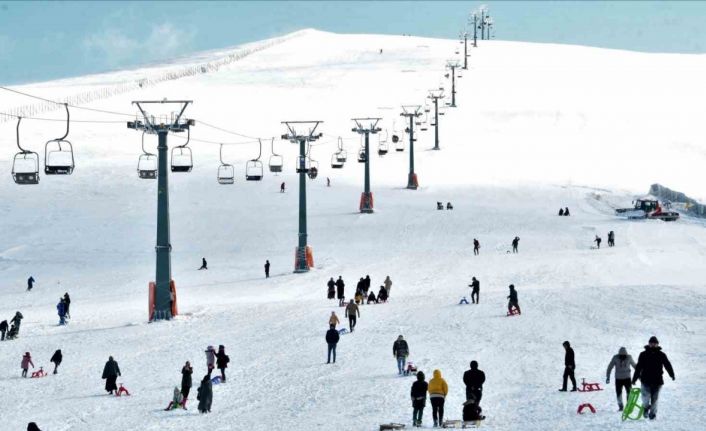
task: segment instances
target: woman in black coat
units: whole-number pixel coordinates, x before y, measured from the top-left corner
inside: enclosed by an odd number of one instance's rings
[[[199,400],[198,409],[200,413],[210,413],[212,401],[212,384],[210,379],[207,374],[202,380],[197,392],[198,393],[197,398]]]
[[[221,382],[225,383],[226,379],[225,372],[225,367],[226,369],[229,362],[229,358],[224,349],[224,345],[219,345],[218,353],[217,351],[216,356],[216,363],[217,367],[221,372]]]
[[[54,362],[54,369],[53,374],[57,374],[57,370],[59,365],[61,364],[63,357],[62,353],[60,349],[59,349],[55,351],[50,360],[50,362]]]
[[[181,393],[185,401],[188,398],[189,393],[192,386],[192,378],[193,370],[191,366],[189,361],[187,361],[181,371],[182,375],[181,386]]]
[[[117,387],[116,383],[117,377],[122,376],[117,362],[110,356],[104,367],[102,378],[106,379],[105,390],[112,395],[115,390],[117,394]]]

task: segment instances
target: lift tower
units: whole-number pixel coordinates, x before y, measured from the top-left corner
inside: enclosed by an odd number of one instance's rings
[[[461,64],[456,60],[448,60],[446,67],[451,70],[451,79],[452,83],[451,96],[451,100],[450,107],[456,107],[456,101],[455,97],[456,93],[455,86],[455,71]]]
[[[439,150],[439,115],[438,104],[440,99],[444,98],[443,89],[439,89],[435,90],[430,90],[428,98],[433,100],[434,106],[434,117],[435,139],[435,146],[432,148],[435,150]]]
[[[364,135],[365,145],[365,154],[364,190],[361,196],[359,207],[360,213],[373,213],[373,195],[370,186],[370,163],[369,138],[370,134],[376,134],[381,131],[381,128],[377,127],[377,125],[381,118],[353,118],[352,120],[356,125],[352,130],[353,132]]]
[[[409,119],[409,125],[406,131],[409,135],[410,158],[409,160],[408,189],[416,190],[418,187],[418,178],[414,168],[414,143],[416,139],[414,137],[414,131],[415,119],[421,115],[420,110],[422,105],[403,105],[402,108],[403,112],[399,115]]]

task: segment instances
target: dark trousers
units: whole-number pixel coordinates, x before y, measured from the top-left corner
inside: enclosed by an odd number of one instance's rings
[[[414,407],[413,410],[413,424],[421,424],[422,420],[423,413],[424,407]]]
[[[349,324],[350,332],[353,332],[354,328],[356,325],[356,315],[349,315]]]
[[[60,363],[54,363],[54,367],[53,374],[57,374],[58,372],[58,367]]]
[[[623,407],[622,396],[622,389],[625,388],[626,395],[626,399],[632,387],[631,380],[629,377],[625,379],[615,379],[615,387],[617,400],[620,407]]]
[[[27,377],[28,368],[27,370],[27,368],[23,368],[22,371],[22,377]]]
[[[269,269],[267,269],[265,270],[266,278],[269,278]]]
[[[6,330],[2,330],[1,332],[1,336],[0,341],[4,341],[5,340]]]
[[[562,389],[565,390],[567,389],[567,379],[570,379],[572,383],[572,389],[576,389],[576,382],[574,374],[574,371],[572,367],[566,366],[564,371],[563,378],[563,382]]]
[[[336,344],[334,343],[329,343],[328,346],[328,356],[327,363],[331,363],[331,358],[333,355],[333,363],[337,362],[336,361]]]
[[[482,388],[468,387],[466,387],[466,400],[470,399],[472,394],[475,397],[476,401],[476,405],[479,405],[482,398]]]
[[[443,423],[444,405],[445,399],[441,397],[432,397],[430,398],[432,409],[432,414],[434,422],[439,424]]]
[[[474,255],[479,255],[479,248],[474,248]]]
[[[219,369],[221,373],[221,381],[224,382],[226,381],[225,370],[225,368],[219,368]]]
[[[473,290],[471,296],[473,304],[474,303],[479,303],[479,291],[477,290]]]
[[[512,249],[513,253],[517,253],[518,251],[518,247],[515,245],[513,245]]]
[[[641,386],[641,390],[642,404],[645,408],[645,412],[648,413],[650,418],[656,417],[659,394],[662,385],[655,384],[653,385],[648,385],[643,383]]]
[[[182,386],[181,391],[182,395],[185,400],[188,399],[188,396],[190,392],[191,387],[189,386]]]

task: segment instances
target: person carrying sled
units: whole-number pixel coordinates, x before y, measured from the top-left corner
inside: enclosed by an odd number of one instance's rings
[[[387,275],[383,283],[383,284],[385,287],[385,288],[388,298],[391,296],[391,288],[393,283],[392,282],[389,275]]]
[[[4,321],[0,322],[0,341],[4,341],[6,336],[6,332],[8,331],[8,324],[7,320],[2,320]]]
[[[61,363],[63,359],[63,357],[62,353],[60,349],[57,349],[52,356],[50,360],[51,363],[54,363],[54,367],[53,374],[57,374],[58,372],[58,368]]]
[[[28,369],[30,365],[34,368],[34,365],[32,361],[31,356],[29,352],[25,352],[25,353],[22,358],[21,362],[21,366],[22,372],[21,374],[23,378],[26,378],[27,376]]]
[[[204,256],[202,259],[202,264],[200,268],[197,270],[206,270],[208,269],[207,264],[207,262]]]
[[[269,278],[270,274],[269,276],[270,268],[270,264],[269,260],[266,260],[266,262],[264,266],[265,274],[266,278]]]
[[[198,409],[200,413],[210,413],[212,404],[213,393],[212,388],[212,383],[210,379],[210,375],[205,375],[203,378],[197,391]]]
[[[655,420],[657,413],[657,407],[660,390],[664,383],[663,376],[663,369],[665,369],[672,380],[675,381],[675,375],[671,364],[666,355],[662,350],[656,337],[652,336],[649,340],[648,345],[644,346],[645,350],[639,355],[637,364],[635,368],[632,384],[636,385],[638,378],[641,382],[641,388],[642,404],[644,408],[644,417],[649,417],[650,420]]]
[[[349,305],[346,306],[345,312],[348,317],[349,321],[350,332],[353,332],[355,325],[356,327],[357,317],[360,317],[360,313],[359,308],[351,298]]]
[[[226,369],[230,360],[228,355],[225,353],[225,349],[224,345],[219,345],[218,353],[217,351],[216,356],[216,364],[221,373],[221,382],[224,383],[226,382],[225,368]]]
[[[595,242],[597,246],[597,249],[600,249],[600,245],[602,241],[602,240],[597,234],[593,242]]]
[[[626,347],[620,347],[618,354],[614,355],[607,368],[606,375],[606,384],[610,384],[610,376],[614,367],[615,369],[615,387],[617,400],[619,411],[623,411],[624,405],[622,401],[622,389],[625,388],[626,396],[626,401],[632,388],[631,381],[631,367],[634,369],[636,365],[631,355],[628,354]]]
[[[335,289],[335,283],[333,279],[333,277],[331,277],[327,284],[328,289],[327,294],[327,298],[330,299],[335,299],[336,290]]]
[[[512,314],[512,312],[513,308],[517,310],[517,314],[521,314],[521,310],[519,305],[517,291],[516,293],[515,287],[512,283],[509,287],[509,294],[507,298],[509,300],[508,305],[508,313]]]
[[[59,318],[59,325],[65,325],[66,323],[66,308],[65,303],[63,298],[62,297],[57,305],[57,311]]]
[[[448,393],[448,386],[446,382],[442,377],[440,370],[436,369],[433,372],[433,378],[429,381],[428,388],[429,396],[432,407],[432,412],[434,423],[434,427],[441,426],[443,423],[444,409],[445,398]]]
[[[111,395],[115,391],[116,395],[118,389],[116,383],[117,378],[122,375],[118,363],[114,360],[112,356],[110,356],[104,367],[102,378],[106,380],[105,386],[105,390]]]
[[[615,237],[615,235],[614,231],[611,230],[608,234],[608,246],[610,247],[614,247],[615,243],[614,241]]]
[[[168,406],[163,410],[167,411],[171,410],[176,409],[181,406],[185,409],[184,404],[183,406],[184,400],[184,398],[180,391],[178,387],[174,387],[173,395],[173,399],[169,402]]]
[[[409,355],[409,349],[408,344],[401,334],[393,344],[393,356],[396,358],[398,370],[398,375],[403,375],[405,368],[407,358]]]
[[[327,332],[325,338],[327,345],[328,349],[327,364],[331,363],[332,356],[333,354],[333,363],[337,362],[336,361],[336,346],[339,341],[340,337],[339,332],[335,329],[335,325],[331,324]]]
[[[472,303],[477,304],[479,303],[479,298],[480,282],[474,277],[472,277],[472,283],[468,286],[473,288],[472,289],[472,294],[471,292]]]
[[[475,238],[474,237],[473,244],[473,249],[474,255],[479,255],[480,244],[478,240]]]
[[[356,293],[365,291],[365,282],[363,277],[361,277],[357,283],[356,286]]]
[[[563,377],[563,383],[562,387],[559,391],[563,392],[567,392],[567,379],[571,380],[573,386],[571,390],[573,392],[577,391],[576,380],[574,375],[575,367],[575,360],[574,351],[571,347],[569,341],[564,341],[563,346],[565,350],[565,359],[564,361],[565,365]]]
[[[189,393],[192,386],[192,379],[193,369],[189,361],[186,362],[181,371],[182,376],[181,383],[181,393],[184,400],[188,400]]]
[[[334,328],[340,324],[340,321],[338,317],[335,312],[336,311],[332,311],[329,320],[329,325],[333,325],[334,327]]]
[[[413,427],[421,427],[422,421],[423,411],[425,407],[428,385],[425,380],[425,376],[423,372],[419,371],[416,376],[417,380],[412,385],[410,394],[413,408]]]
[[[470,363],[470,369],[465,372],[463,376],[463,380],[466,387],[466,399],[469,400],[473,397],[478,405],[479,405],[482,398],[483,385],[485,381],[485,375],[483,371],[478,369],[478,362],[473,359]]]
[[[338,279],[335,283],[337,294],[337,298],[339,301],[339,306],[343,306],[344,304],[345,295],[344,294],[345,292],[344,287],[345,289],[345,284],[340,275]]]
[[[518,253],[518,247],[520,239],[517,235],[512,241],[512,252],[514,253]]]
[[[215,368],[216,358],[216,352],[213,346],[209,345],[205,351],[207,361],[207,365],[208,375],[210,379],[210,377],[214,368]]]
[[[27,281],[27,291],[31,291],[35,282],[35,278],[34,280],[33,276],[30,276]]]

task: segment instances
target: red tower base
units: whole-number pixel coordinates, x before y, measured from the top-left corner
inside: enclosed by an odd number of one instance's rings
[[[297,247],[295,250],[295,266],[294,273],[308,272],[314,265],[313,256],[313,250],[309,245],[304,247]]]
[[[372,192],[367,193],[363,192],[360,199],[359,208],[361,213],[372,213],[374,212],[373,208],[374,204],[373,196]]]
[[[407,188],[410,189],[416,190],[418,187],[418,179],[416,173],[410,173],[408,176],[408,183]]]
[[[155,298],[156,282],[149,282],[149,302],[148,307],[149,319],[150,323],[154,318],[155,306]],[[175,284],[174,280],[171,280],[170,283],[171,305],[171,313],[172,317],[178,315],[177,296]]]

